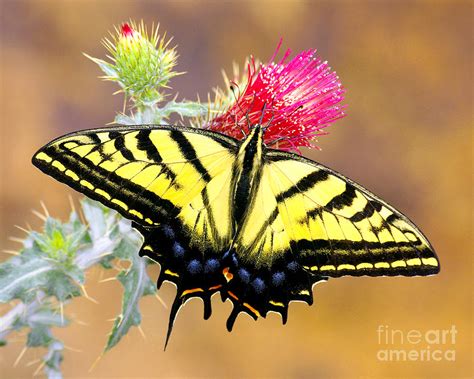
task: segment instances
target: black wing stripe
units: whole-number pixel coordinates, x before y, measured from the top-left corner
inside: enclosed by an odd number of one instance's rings
[[[109,137],[114,140],[114,146],[124,157],[126,159],[130,161],[135,161],[135,158],[131,150],[125,145],[125,141],[124,138],[125,134],[114,131],[109,133]]]
[[[375,211],[379,212],[382,208],[382,204],[378,202],[373,200],[369,200],[365,206],[363,210],[356,213],[351,217],[349,219],[350,221],[355,222],[359,222],[367,218],[369,218],[373,215],[374,211]]]
[[[322,170],[317,170],[307,175],[301,179],[295,184],[288,189],[282,192],[276,196],[276,199],[279,203],[294,196],[298,194],[306,191],[312,188],[319,182],[327,180],[329,176],[327,172]]]
[[[215,240],[219,240],[219,236],[217,230],[216,221],[215,221],[209,198],[206,188],[204,188],[201,193],[203,203],[206,210],[207,215],[212,235]]]
[[[211,180],[211,176],[198,158],[195,150],[189,141],[184,134],[176,130],[172,130],[170,133],[170,137],[177,143],[180,150],[184,157],[196,170],[202,177],[207,183]]]
[[[147,154],[147,158],[154,162],[158,164],[162,167],[162,172],[174,183],[176,178],[176,174],[164,163],[162,157],[153,143],[150,137],[151,131],[149,128],[144,130],[140,130],[136,137],[137,141],[137,148],[143,151]]]
[[[351,241],[351,248],[355,254],[344,254],[345,263],[349,263],[354,264],[366,262],[368,258],[372,259],[374,250],[377,252],[377,259],[381,261],[391,261],[389,260],[399,259],[388,250],[396,250],[400,248],[405,250],[407,255],[406,259],[417,258],[428,258],[432,257],[431,251],[427,248],[419,250],[414,250],[410,242],[397,242],[393,241],[381,243],[379,242],[357,241]],[[308,255],[304,253],[309,253],[312,255],[307,257],[308,259],[316,257],[331,249],[336,252],[343,252],[347,251],[347,241],[343,240],[334,240],[330,241],[325,239],[308,240],[304,239],[295,241],[297,249],[303,252],[303,256]],[[325,264],[328,262],[315,262],[319,264]],[[316,250],[317,255],[314,255],[314,247]],[[367,253],[367,247],[371,253]]]
[[[178,214],[181,209],[169,201],[158,196],[154,193],[143,188],[129,181],[126,181],[115,173],[102,168],[98,166],[91,167],[87,162],[70,150],[62,151],[52,147],[44,149],[45,153],[54,159],[60,162],[66,167],[79,167],[81,174],[81,179],[89,182],[96,187],[105,189],[110,193],[115,193],[118,199],[126,203],[130,204],[130,199],[134,199],[134,205],[140,213],[149,214],[151,209],[161,215],[167,217]],[[76,186],[81,193],[86,191],[76,182],[71,181],[66,178],[62,178],[63,174],[58,174],[56,170],[49,165],[45,166],[42,161],[37,161],[37,166],[41,168],[46,172],[58,179],[73,187]],[[95,195],[93,191],[87,191],[87,195],[100,201],[103,201]],[[106,205],[117,209],[113,204],[106,203]],[[136,197],[136,193],[142,193],[143,196]],[[103,179],[107,177],[107,181]],[[118,209],[122,214],[121,209]]]
[[[257,233],[255,238],[254,239],[255,242],[259,241],[262,239],[266,232],[269,227],[271,228],[272,225],[278,216],[279,212],[278,208],[275,208],[271,214],[270,214],[265,222],[261,227]],[[271,233],[272,237],[273,239],[273,233]]]
[[[87,135],[90,139],[92,143],[97,144],[101,144],[102,142],[98,135],[96,133],[92,133]]]
[[[151,160],[156,163],[162,163],[162,157],[153,143],[150,138],[151,130],[146,129],[139,131],[136,137],[137,141],[137,148],[141,150],[146,152],[147,158]]]
[[[328,202],[325,206],[326,209],[330,211],[335,210],[333,209],[339,210],[343,208],[352,204],[357,195],[355,187],[350,184],[351,183],[346,183],[346,188],[343,192],[336,196]]]

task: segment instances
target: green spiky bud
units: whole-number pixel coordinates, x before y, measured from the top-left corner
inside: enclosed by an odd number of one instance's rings
[[[138,109],[150,107],[163,100],[164,96],[162,90],[167,87],[170,79],[179,74],[172,69],[176,66],[177,54],[175,48],[169,47],[170,40],[158,35],[158,27],[153,29],[151,35],[148,34],[143,22],[137,26],[134,22],[122,24],[120,30],[116,28],[116,33],[112,35],[112,40],[106,38],[103,42],[110,54],[111,63],[95,58],[89,57],[100,66],[105,73],[104,79],[114,81],[118,83],[127,97],[132,99]]]

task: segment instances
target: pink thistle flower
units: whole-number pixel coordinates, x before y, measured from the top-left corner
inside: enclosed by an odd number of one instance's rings
[[[279,63],[272,62],[280,47],[281,42],[269,63],[260,65],[257,71],[253,57],[248,65],[247,84],[243,92],[238,95],[235,101],[225,112],[210,120],[205,127],[239,139],[243,138],[243,132],[248,133],[249,125],[260,123],[263,127],[267,127],[264,136],[264,140],[267,146],[284,150],[299,152],[300,147],[315,147],[312,142],[316,136],[327,134],[323,130],[333,122],[344,116],[343,108],[340,104],[343,99],[344,90],[335,72],[330,69],[327,62],[323,62],[315,55],[316,50],[312,49],[302,52],[287,62],[291,51],[288,49]]]

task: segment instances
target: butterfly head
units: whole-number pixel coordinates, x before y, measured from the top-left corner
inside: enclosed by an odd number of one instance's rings
[[[244,146],[245,144],[247,149],[257,150],[261,148],[265,145],[264,142],[264,134],[267,128],[258,123],[259,124],[255,124],[251,125],[249,134],[246,137],[243,144]]]
[[[252,123],[250,116],[250,111],[253,107],[254,100],[248,110],[245,114],[245,117],[247,121],[247,127],[251,135],[254,130],[257,134],[261,134],[263,139],[263,135],[266,131],[272,124],[275,115],[272,107],[269,108],[272,114],[269,120],[264,123],[265,114],[268,110],[267,103],[264,103],[262,108],[260,111],[260,117],[258,123]]]

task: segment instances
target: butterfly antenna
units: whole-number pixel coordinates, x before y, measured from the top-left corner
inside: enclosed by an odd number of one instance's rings
[[[259,121],[259,125],[262,125],[266,109],[266,103],[265,101],[262,107],[261,114],[261,116]]]
[[[271,126],[275,116],[274,113],[273,113],[266,126],[264,127],[262,127],[262,129],[264,132]]]
[[[242,113],[244,113],[242,109],[238,100],[239,97],[240,99],[240,88],[239,91],[239,96],[237,97],[235,93],[235,89],[233,84],[232,86],[231,84],[230,89],[234,97],[235,102],[237,106]],[[237,127],[239,128],[245,138],[247,135],[245,132],[245,131],[239,123],[236,116],[234,114],[234,120]],[[237,88],[239,88],[238,85]]]
[[[245,113],[245,116],[247,123],[248,130],[250,130],[252,125],[250,118],[250,113],[255,103],[256,98],[256,94],[254,92],[254,96],[252,101],[249,107]],[[240,103],[239,106],[239,108],[242,113],[244,113],[243,109],[240,107]]]
[[[278,138],[273,140],[267,144],[265,145],[268,147],[272,146],[281,141],[285,139],[284,137],[280,137]]]
[[[272,115],[270,119],[265,127],[262,127],[262,130],[265,132],[271,125],[274,119],[275,115],[274,106],[273,108],[273,103],[274,99],[272,99],[272,105],[271,107]],[[261,123],[263,120],[263,114],[262,116]]]
[[[250,113],[253,108],[255,104],[256,98],[256,94],[254,93],[253,99],[246,113],[245,114],[246,119],[248,124],[248,127],[249,131],[252,125],[250,118]]]

